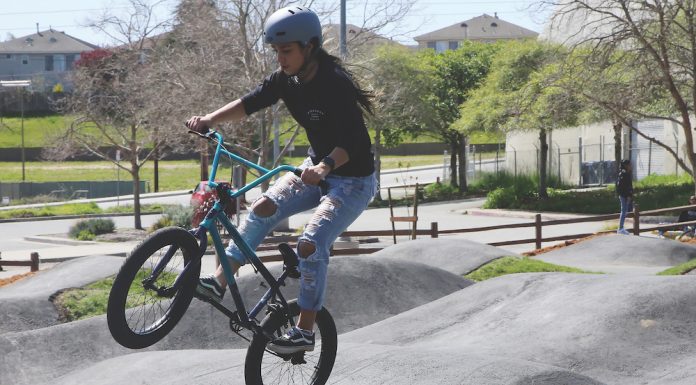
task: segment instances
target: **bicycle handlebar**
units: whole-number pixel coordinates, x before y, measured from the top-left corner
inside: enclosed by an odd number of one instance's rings
[[[210,130],[205,134],[189,129],[189,133],[192,133],[210,141],[217,142],[217,146],[208,184],[211,188],[218,184],[214,181],[220,154],[224,153],[234,160],[247,166],[262,172],[264,174],[255,181],[248,184],[235,192],[231,193],[231,197],[236,197],[244,193],[260,184],[274,175],[284,171],[288,171],[293,172],[296,176],[301,177],[303,170],[299,168],[287,165],[282,165],[270,170],[264,168],[241,157],[228,151],[222,147],[223,141],[222,135],[214,130]],[[330,185],[324,180],[320,180],[317,186],[321,189],[322,195],[326,195]]]

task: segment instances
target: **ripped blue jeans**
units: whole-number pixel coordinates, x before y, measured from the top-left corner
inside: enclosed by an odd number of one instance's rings
[[[362,177],[349,177],[329,175],[325,178],[329,185],[328,193],[322,197],[319,187],[305,184],[295,174],[289,173],[281,178],[262,195],[275,203],[276,209],[275,213],[268,217],[261,217],[252,211],[239,229],[240,234],[252,249],[256,248],[270,231],[282,220],[290,216],[317,207],[314,213],[299,239],[298,243],[307,242],[315,246],[315,252],[305,258],[300,258],[299,269],[301,273],[300,290],[298,301],[300,309],[317,311],[321,309],[324,301],[328,265],[331,246],[336,239],[365,209],[376,193],[377,183],[374,175]],[[226,251],[227,257],[242,266],[246,263],[245,257],[234,243],[231,241]],[[311,161],[308,157],[299,168],[311,166]]]

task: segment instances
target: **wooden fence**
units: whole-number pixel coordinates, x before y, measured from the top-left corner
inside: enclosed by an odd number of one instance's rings
[[[30,272],[35,272],[39,270],[39,256],[38,252],[31,252],[29,261],[9,261],[0,259],[0,271],[2,271],[2,266],[26,266],[30,267]]]
[[[542,242],[552,242],[582,238],[597,234],[614,233],[614,229],[592,233],[579,233],[543,238],[543,228],[549,226],[590,222],[596,222],[619,219],[620,214],[609,214],[567,219],[542,221],[542,215],[537,213],[533,222],[500,225],[468,228],[440,230],[437,222],[432,222],[429,229],[416,229],[416,235],[437,238],[441,235],[449,235],[506,229],[535,227],[535,238],[529,238],[488,243],[493,246],[499,246],[534,243],[537,250],[541,248]],[[664,230],[669,230],[688,225],[696,225],[696,221],[682,222],[678,224],[674,223],[640,227],[640,217],[678,212],[688,210],[696,210],[696,205],[681,206],[640,212],[638,205],[634,205],[634,211],[627,214],[626,218],[633,220],[631,232],[635,235],[645,232]],[[412,235],[412,230],[368,230],[366,231],[347,231],[341,234],[340,237],[350,237],[391,236],[395,234],[399,236],[408,236]],[[277,243],[286,242],[296,246],[298,236],[288,236],[286,237],[270,237],[265,239],[263,244],[256,251],[262,251],[277,250]],[[381,247],[367,248],[333,249],[331,255],[342,255],[369,254],[381,250]],[[265,261],[277,261],[283,259],[280,254],[259,257]]]

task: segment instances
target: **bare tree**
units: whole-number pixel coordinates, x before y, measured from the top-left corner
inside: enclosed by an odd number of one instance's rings
[[[640,135],[662,147],[675,158],[678,164],[695,179],[696,155],[694,155],[693,124],[690,114],[696,104],[696,4],[690,0],[663,1],[659,0],[550,0],[542,2],[541,6],[552,7],[555,11],[549,30],[556,31],[556,40],[562,40],[574,48],[574,59],[570,60],[567,69],[575,77],[574,88],[588,100],[607,110],[619,121]],[[685,137],[686,160],[678,155],[675,150],[659,139],[649,137],[633,124],[636,119],[664,119],[675,123],[680,126]]]
[[[149,120],[147,107],[153,97],[148,79],[149,67],[143,56],[148,44],[154,44],[153,37],[167,22],[157,22],[153,17],[153,11],[157,3],[150,4],[142,0],[130,0],[130,11],[127,19],[120,19],[114,16],[105,16],[93,25],[123,44],[107,50],[99,50],[83,55],[78,62],[74,77],[74,89],[71,95],[62,102],[61,109],[76,116],[67,132],[53,140],[54,146],[47,152],[51,158],[65,158],[80,152],[86,152],[113,163],[130,174],[133,180],[135,228],[141,229],[140,206],[140,170],[147,161],[151,159],[161,142],[152,137],[152,131],[148,130]],[[124,162],[119,162],[115,149],[120,153]]]

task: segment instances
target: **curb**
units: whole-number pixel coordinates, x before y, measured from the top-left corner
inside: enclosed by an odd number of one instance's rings
[[[98,242],[88,241],[80,241],[62,238],[57,237],[41,236],[27,236],[23,238],[26,241],[59,245],[73,246],[90,245],[98,245]]]
[[[99,214],[90,214],[72,215],[50,216],[37,217],[17,218],[0,219],[0,223],[24,222],[41,221],[57,220],[72,219],[80,219],[108,217],[134,216],[133,213],[103,213]],[[141,216],[148,215],[160,215],[163,213],[157,212],[147,212],[145,213],[141,213]]]
[[[469,209],[461,210],[461,214],[484,216],[515,218],[528,219],[534,219],[537,213],[535,212],[492,209],[482,209],[473,208]],[[592,216],[594,215],[560,213],[545,213],[541,213],[542,220],[547,219],[559,220],[566,219],[583,218]]]

